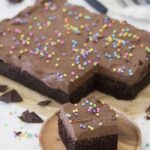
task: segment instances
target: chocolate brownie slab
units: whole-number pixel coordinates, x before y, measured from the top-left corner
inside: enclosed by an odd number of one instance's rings
[[[133,98],[149,83],[150,79],[149,57],[150,51],[150,34],[146,32],[137,29],[123,21],[118,21],[102,15],[94,14],[81,7],[69,4],[64,0],[59,1],[55,0],[47,2],[42,1],[37,3],[32,7],[26,9],[12,19],[2,21],[0,24],[0,73],[10,78],[20,82],[29,87],[62,103],[71,101],[72,102],[80,101],[80,99],[96,89],[98,90],[112,95],[119,99],[129,99]]]
[[[67,150],[117,150],[118,129],[117,125],[116,114],[107,104],[103,104],[96,99],[94,98],[85,98],[87,99],[82,99],[80,103],[76,104],[72,104],[68,103],[63,105],[60,111],[58,120],[59,132],[61,138]]]

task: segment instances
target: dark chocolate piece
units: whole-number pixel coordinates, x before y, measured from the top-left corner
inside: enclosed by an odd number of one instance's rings
[[[94,97],[93,97],[82,99],[80,103],[74,105],[69,103],[63,105],[58,116],[58,118],[59,134],[67,150],[91,150],[91,149],[95,150],[99,150],[100,148],[103,150],[117,150],[118,130],[117,124],[117,120],[113,117],[117,118],[116,112],[109,107],[108,105],[97,101]]]
[[[15,136],[19,136],[23,133],[20,131],[16,132],[14,132]]]
[[[65,0],[58,1],[56,0],[52,0],[46,2],[42,1],[35,4],[35,6],[28,8],[12,19],[4,21],[0,23],[0,74],[4,75],[22,83],[27,86],[60,102],[63,103],[71,101],[73,103],[78,101],[94,90],[98,90],[105,93],[110,94],[119,99],[133,99],[144,87],[150,83],[150,34],[144,31],[137,29],[123,21],[118,21],[102,15],[90,13],[90,12],[81,7],[68,4]]]
[[[37,104],[41,106],[46,106],[50,104],[52,102],[49,100],[45,100],[47,101],[42,101]]]
[[[24,0],[8,0],[9,2],[14,3],[19,3],[23,1]]]
[[[0,85],[0,92],[5,92],[8,88],[8,86],[6,85]]]
[[[24,101],[23,100],[22,98],[16,90],[12,90],[0,96],[0,101],[2,101],[6,103],[20,102]]]
[[[146,119],[149,120],[150,120],[150,106],[149,106],[146,111]]]
[[[28,110],[24,112],[23,112],[21,116],[19,118],[23,121],[29,123],[43,123],[43,119],[38,116],[35,112],[29,112]]]

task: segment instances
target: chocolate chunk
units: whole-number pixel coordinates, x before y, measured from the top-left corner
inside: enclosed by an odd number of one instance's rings
[[[43,123],[43,121],[36,113],[32,112],[31,113],[27,110],[28,111],[23,112],[21,116],[19,117],[23,122],[32,123]]]
[[[23,133],[20,131],[18,132],[14,132],[15,136],[19,136]]]
[[[19,3],[23,1],[24,0],[8,0],[9,2],[14,3]]]
[[[146,119],[149,120],[150,120],[150,106],[149,106],[146,111]]]
[[[47,101],[42,101],[37,104],[41,106],[46,106],[50,104],[52,102],[49,100],[45,100]]]
[[[2,101],[6,103],[19,102],[23,101],[22,97],[20,96],[16,90],[12,90],[6,93],[1,96],[0,97],[0,101]]]
[[[6,85],[0,85],[0,92],[5,92],[7,90],[8,86]]]

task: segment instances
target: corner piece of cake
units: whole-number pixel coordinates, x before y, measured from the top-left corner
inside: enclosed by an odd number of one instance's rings
[[[59,134],[67,150],[117,150],[118,136],[117,116],[115,111],[114,110],[110,108],[110,106],[106,104],[101,102],[92,96],[91,98],[86,98],[82,99],[80,103],[76,104],[74,104],[68,103],[63,105],[61,109],[59,114],[58,119]]]

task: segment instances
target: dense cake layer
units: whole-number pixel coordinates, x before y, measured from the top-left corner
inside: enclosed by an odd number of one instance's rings
[[[93,14],[81,7],[69,4],[64,0],[59,1],[53,0],[49,2],[41,1],[34,6],[27,9],[11,20],[5,20],[0,23],[0,59],[5,67],[0,67],[0,73],[20,82],[36,90],[62,102],[69,101],[74,97],[78,100],[90,92],[95,89],[111,94],[118,98],[131,99],[143,88],[149,83],[149,70],[150,36],[147,32],[139,30],[124,22],[113,20],[106,16],[102,16],[97,14]],[[42,85],[43,90],[33,86],[36,83],[26,83],[20,76],[25,73],[37,80],[40,85]],[[106,84],[101,79],[103,76],[111,82],[108,84],[108,90],[104,89],[99,83]],[[120,87],[127,87],[126,93],[123,88],[120,89],[120,93],[114,94],[111,92],[112,84],[116,90]],[[59,91],[60,95],[56,96],[52,93],[58,93],[54,91]],[[11,72],[16,75],[11,77]],[[9,70],[10,66],[13,71],[10,72]],[[87,86],[91,86],[91,88],[87,88]],[[16,70],[20,70],[17,73]]]
[[[87,139],[85,140],[74,141],[71,137],[66,127],[59,118],[58,123],[59,129],[59,133],[61,138],[63,142],[66,147],[67,150],[92,150],[90,149],[95,150],[117,150],[118,135],[111,135],[103,137]]]
[[[106,104],[104,104],[99,101],[93,97],[88,98],[82,99],[80,103],[76,104],[72,104],[68,103],[63,105],[60,111],[58,120],[59,132],[61,138],[67,149],[68,150],[77,150],[92,149],[96,150],[100,149],[105,150],[116,150],[117,148],[117,143],[118,131],[117,122],[116,118],[117,116],[114,110],[113,110]]]

